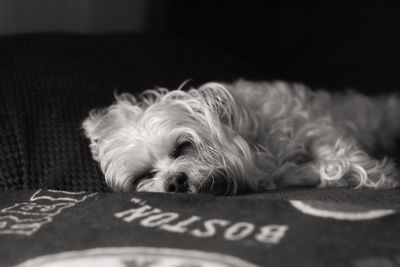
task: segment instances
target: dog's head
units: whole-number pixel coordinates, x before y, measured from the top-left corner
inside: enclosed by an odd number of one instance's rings
[[[159,192],[212,192],[220,194],[231,194],[255,190],[257,183],[257,150],[254,143],[257,130],[257,122],[254,116],[244,107],[239,102],[224,85],[217,83],[209,83],[202,86],[197,90],[191,89],[186,92],[181,90],[169,91],[165,89],[151,90],[147,91],[138,99],[129,94],[116,95],[116,103],[102,111],[93,111],[83,124],[86,136],[90,139],[93,156],[100,164],[108,185],[115,190],[127,191],[131,190]]]

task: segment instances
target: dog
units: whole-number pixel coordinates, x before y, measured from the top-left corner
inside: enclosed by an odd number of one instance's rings
[[[196,88],[171,90],[160,88],[146,91],[138,97],[125,93],[115,96],[116,102],[106,109],[92,110],[82,125],[85,135],[90,141],[90,147],[94,160],[99,162],[108,186],[117,191],[135,191],[189,193],[208,192],[220,195],[231,195],[256,192],[290,186],[374,188],[393,188],[399,186],[398,169],[392,158],[396,155],[396,142],[400,134],[400,100],[394,95],[372,98],[353,91],[337,94],[331,94],[324,90],[314,91],[301,84],[278,81],[272,82],[255,82],[240,80],[229,84],[210,82]]]

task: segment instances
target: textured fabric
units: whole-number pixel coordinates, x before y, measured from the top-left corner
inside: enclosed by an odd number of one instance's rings
[[[37,190],[13,192],[3,192],[0,197],[0,266],[12,266],[27,261],[24,266],[34,267],[43,266],[233,266],[241,267],[250,266],[344,266],[359,267],[398,266],[400,262],[399,230],[400,218],[400,190],[392,190],[298,189],[296,190],[272,191],[264,194],[235,197],[217,197],[206,195],[139,193],[85,193],[57,192],[49,190]]]
[[[185,80],[190,79],[197,83],[213,80],[232,80],[253,72],[242,63],[208,47],[183,42],[138,35],[109,35],[89,36],[69,34],[45,34],[2,37],[0,41],[0,190],[47,188],[78,191],[76,190],[103,191],[107,190],[103,177],[97,165],[91,158],[87,142],[83,136],[80,125],[90,109],[108,106],[113,100],[113,91],[137,93],[156,86],[176,88]]]

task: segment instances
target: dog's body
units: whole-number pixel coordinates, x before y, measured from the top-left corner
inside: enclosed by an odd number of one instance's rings
[[[207,83],[197,90],[191,89],[187,92],[180,90],[170,91],[163,89],[146,91],[139,101],[128,93],[117,96],[117,102],[107,109],[100,112],[92,112],[83,124],[86,136],[91,140],[91,147],[94,159],[99,161],[107,182],[113,189],[164,192],[196,192],[209,191],[220,194],[231,194],[260,191],[271,188],[290,186],[337,186],[391,188],[398,185],[397,166],[388,158],[396,153],[396,141],[400,134],[400,120],[396,119],[400,111],[400,101],[396,96],[390,96],[373,99],[353,92],[337,95],[331,95],[324,91],[314,92],[302,85],[279,82],[249,82],[241,80],[233,84]]]

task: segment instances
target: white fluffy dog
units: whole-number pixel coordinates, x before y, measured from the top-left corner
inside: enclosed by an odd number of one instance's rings
[[[395,141],[400,137],[399,100],[395,95],[373,99],[354,92],[332,95],[324,91],[315,92],[302,85],[282,82],[250,82],[241,80],[233,84],[207,83],[197,89],[169,91],[165,89],[147,90],[138,99],[129,94],[116,95],[116,103],[101,111],[92,111],[83,124],[84,132],[91,142],[90,146],[94,159],[99,162],[108,185],[115,190],[127,191],[131,190],[159,192],[211,192],[217,194],[235,194],[289,186],[316,186],[321,187],[334,186],[384,188],[396,187],[399,183],[396,165],[387,157],[375,158],[381,155],[393,155],[396,151]]]

